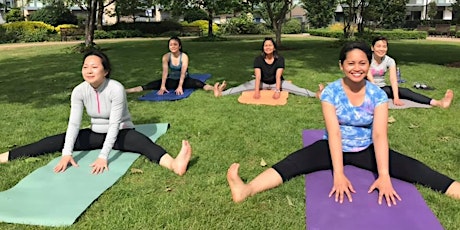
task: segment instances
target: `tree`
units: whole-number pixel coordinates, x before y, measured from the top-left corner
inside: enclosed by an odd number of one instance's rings
[[[223,13],[231,12],[231,11],[236,4],[241,4],[241,0],[180,0],[159,0],[159,3],[164,6],[168,10],[175,16],[181,15],[185,13],[189,9],[197,8],[203,10],[207,13],[208,27],[208,37],[214,37],[212,28],[213,20],[214,16]]]
[[[146,10],[154,5],[154,1],[152,0],[140,0],[136,1],[130,0],[115,0],[115,2],[118,7],[117,6],[118,14],[121,16],[128,16],[132,18],[133,22],[135,22],[138,17],[139,13],[144,13]]]
[[[307,17],[310,23],[313,27],[318,28],[327,27],[333,19],[334,15],[335,7],[336,9],[339,0],[301,0],[302,5],[300,6],[307,11]]]
[[[455,1],[457,2],[451,4],[453,15],[453,22],[454,20],[457,24],[460,23],[460,0]]]
[[[435,1],[431,1],[433,2],[428,3],[427,11],[427,15],[431,21],[432,20],[435,18],[435,17],[437,13],[437,5]]]
[[[282,27],[286,20],[286,16],[291,9],[293,5],[292,0],[261,0],[259,5],[259,10],[256,10],[271,27],[275,33],[276,41],[276,45],[281,48],[281,39]]]
[[[54,5],[49,5],[42,8],[30,15],[29,19],[32,21],[41,21],[51,25],[56,26],[63,24],[77,24],[77,17],[71,13],[69,9],[65,7],[63,3],[62,2]]]

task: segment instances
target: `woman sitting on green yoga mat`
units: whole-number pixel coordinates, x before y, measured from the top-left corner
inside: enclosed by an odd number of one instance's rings
[[[372,82],[383,89],[389,98],[392,98],[395,105],[400,106],[404,105],[404,102],[399,99],[405,99],[419,103],[444,108],[448,108],[453,100],[454,95],[452,90],[447,90],[444,97],[440,100],[433,99],[418,93],[414,92],[410,89],[404,88],[398,86],[397,71],[395,60],[387,55],[388,47],[388,41],[384,36],[375,37],[372,43],[372,47],[373,55],[371,63],[370,70],[367,75],[368,80]],[[385,74],[389,69],[389,76],[390,86],[386,85],[385,80]]]
[[[241,202],[253,195],[278,186],[296,176],[322,170],[333,169],[333,183],[328,197],[334,196],[336,202],[342,203],[347,197],[351,203],[352,195],[355,191],[351,182],[344,173],[344,165],[349,164],[377,173],[378,177],[369,188],[369,192],[378,189],[378,203],[386,202],[388,206],[395,205],[397,200],[402,200],[393,186],[389,176],[413,183],[419,183],[460,200],[460,183],[440,173],[433,170],[421,162],[390,149],[388,145],[388,98],[384,91],[365,79],[370,66],[372,55],[370,47],[364,43],[355,42],[344,45],[339,56],[340,68],[345,76],[331,83],[322,91],[321,98],[322,109],[326,128],[324,139],[320,140],[293,153],[260,174],[248,183],[243,182],[238,173],[239,163],[233,163],[227,171],[227,179],[231,190],[231,194],[234,202]]]
[[[158,90],[157,94],[162,96],[165,92],[169,93],[168,89],[176,88],[175,92],[178,96],[183,94],[183,89],[191,88],[196,89],[203,89],[206,91],[210,91],[214,89],[213,86],[204,83],[199,80],[192,78],[188,77],[188,70],[189,58],[187,54],[182,51],[182,44],[181,40],[177,37],[171,37],[168,41],[169,52],[163,55],[162,60],[162,77],[161,79],[150,82],[145,85],[126,89],[126,93],[132,93],[141,92],[145,90]]]
[[[162,147],[154,143],[146,136],[136,131],[129,112],[124,87],[117,81],[110,78],[111,66],[108,57],[100,51],[91,51],[84,55],[82,70],[82,74],[84,81],[73,89],[71,97],[71,107],[68,127],[66,133],[51,136],[34,143],[13,149],[0,155],[0,164],[22,157],[32,157],[62,151],[62,158],[53,171],[58,172],[64,172],[69,164],[78,167],[72,156],[73,151],[101,149],[99,156],[91,165],[93,174],[101,173],[108,169],[108,155],[112,149],[142,154],[152,161],[175,172],[179,175],[183,175],[186,171],[192,152],[191,147],[187,140],[182,140],[182,147],[176,158],[172,158]],[[80,129],[81,122],[84,107],[91,118],[91,128]]]
[[[307,89],[299,87],[283,79],[283,73],[285,66],[285,59],[280,55],[278,53],[275,41],[272,38],[266,37],[262,43],[261,54],[254,59],[254,75],[255,79],[247,82],[235,87],[222,91],[226,88],[226,84],[225,80],[222,84],[216,83],[214,86],[214,94],[216,97],[241,93],[241,92],[254,90],[254,99],[260,99],[260,89],[273,89],[273,99],[278,99],[282,90],[286,91],[293,94],[309,97],[318,97],[317,93],[310,91]]]

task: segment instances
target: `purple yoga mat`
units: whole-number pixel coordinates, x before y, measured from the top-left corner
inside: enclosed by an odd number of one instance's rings
[[[403,200],[395,206],[389,207],[385,204],[380,205],[377,203],[378,195],[377,190],[370,194],[367,193],[369,186],[375,181],[375,176],[372,172],[352,166],[345,166],[345,173],[355,188],[356,192],[353,196],[353,202],[351,203],[347,200],[340,204],[335,202],[333,198],[328,197],[333,181],[332,175],[330,170],[325,170],[312,173],[306,175],[306,227],[310,230],[332,230],[336,229],[345,230],[358,230],[362,229],[385,230],[389,229],[394,230],[416,230],[421,229],[440,230],[444,229],[435,216],[426,204],[423,198],[414,185],[397,179],[392,178],[392,182],[395,189]],[[325,130],[304,130],[302,135],[304,146],[309,145],[322,138]]]

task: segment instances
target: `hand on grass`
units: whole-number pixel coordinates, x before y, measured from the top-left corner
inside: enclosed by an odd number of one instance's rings
[[[355,191],[351,183],[346,176],[342,173],[343,174],[334,174],[334,183],[332,188],[329,194],[329,197],[332,197],[335,193],[335,202],[343,203],[345,196],[348,198],[349,202],[352,202],[352,197],[351,193],[355,193]]]
[[[103,173],[105,169],[107,172],[108,170],[108,164],[107,159],[99,158],[97,158],[97,160],[93,162],[90,166],[92,167],[92,171],[91,172],[92,174],[96,174]]]
[[[379,176],[375,182],[370,186],[368,193],[370,193],[374,190],[376,189],[379,191],[378,202],[380,204],[381,204],[384,196],[388,206],[390,208],[392,204],[396,206],[396,199],[400,201],[402,201],[400,197],[394,189],[392,185],[391,180],[389,176]]]
[[[60,172],[64,172],[66,169],[69,163],[73,166],[76,167],[78,167],[78,164],[76,163],[71,155],[63,155],[61,158],[61,159],[57,165],[55,166],[54,171],[54,172],[58,173]]]

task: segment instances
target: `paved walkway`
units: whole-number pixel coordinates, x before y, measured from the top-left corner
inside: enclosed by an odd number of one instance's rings
[[[85,41],[69,41],[63,42],[59,41],[53,42],[46,42],[24,43],[14,43],[0,44],[0,50],[10,50],[15,48],[26,47],[37,46],[56,45],[60,45],[79,44]],[[102,39],[94,40],[95,43],[111,43],[123,41],[133,41],[162,40],[166,40],[170,38],[166,37],[156,37],[154,38],[129,38],[107,39]],[[460,38],[435,37],[429,36],[426,40],[434,41],[453,42],[460,42]],[[286,37],[308,37],[311,35],[305,34],[293,34],[291,35],[287,34],[281,36]],[[196,37],[181,37],[181,39],[190,39]],[[256,36],[261,36],[260,34]],[[244,37],[243,35],[239,37]],[[250,37],[250,35],[247,36]]]

